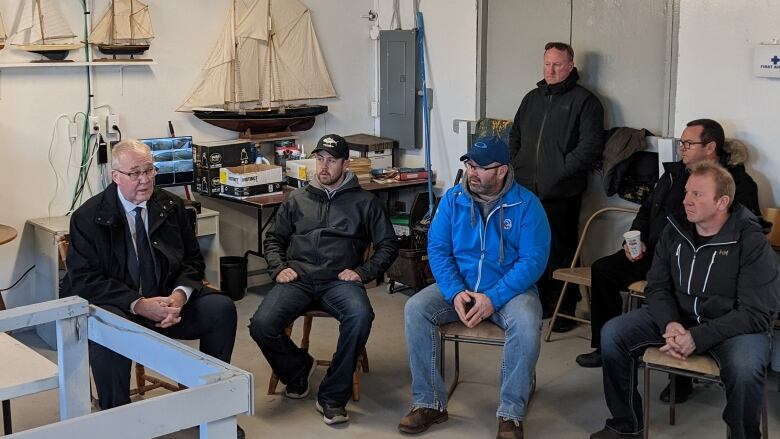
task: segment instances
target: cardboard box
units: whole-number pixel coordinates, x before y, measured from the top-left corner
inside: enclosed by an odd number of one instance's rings
[[[219,169],[207,169],[195,168],[195,177],[194,190],[199,193],[210,196],[219,194],[221,190],[220,175]]]
[[[365,153],[367,152],[381,150],[387,150],[387,154],[391,154],[393,149],[398,145],[397,141],[391,139],[374,136],[366,134],[356,134],[350,135],[344,137],[348,144],[350,150],[353,150]]]
[[[221,188],[223,194],[241,197],[246,197],[266,194],[278,192],[282,192],[283,186],[281,182],[265,184],[243,187],[238,187],[227,185],[222,185]]]
[[[220,168],[220,183],[223,185],[229,185],[235,187],[245,187],[263,184],[269,184],[282,182],[282,170],[281,166],[261,164],[242,165],[244,166]]]
[[[196,167],[203,169],[218,169],[222,167],[239,166],[243,164],[248,164],[253,162],[256,155],[254,148],[254,144],[245,140],[227,140],[225,141],[220,141],[198,142],[193,145],[193,153]]]
[[[393,158],[392,149],[388,150],[381,150],[366,152],[354,151],[356,150],[350,150],[350,158],[356,158],[361,157],[370,159],[371,163],[371,169],[385,169],[393,167]]]
[[[289,160],[285,162],[286,170],[286,174],[288,178],[307,181],[316,175],[316,159],[301,159],[299,160]]]

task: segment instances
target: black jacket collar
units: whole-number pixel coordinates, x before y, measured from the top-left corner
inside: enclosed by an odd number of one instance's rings
[[[569,91],[575,87],[579,78],[577,67],[574,67],[568,77],[563,81],[557,84],[549,85],[544,79],[538,82],[537,85],[542,91],[544,95],[550,95],[563,94]]]

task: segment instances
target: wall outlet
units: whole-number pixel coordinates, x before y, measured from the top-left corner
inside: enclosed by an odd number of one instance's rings
[[[90,134],[98,134],[100,131],[100,126],[99,121],[97,116],[89,116],[89,124]]]
[[[112,114],[107,115],[106,122],[106,127],[107,125],[106,131],[109,136],[114,134],[118,140],[120,134],[119,131],[119,118],[117,114]]]

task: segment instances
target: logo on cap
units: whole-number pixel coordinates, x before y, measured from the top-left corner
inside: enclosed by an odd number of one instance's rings
[[[327,138],[322,139],[322,143],[329,147],[335,147],[338,143],[336,140],[330,137],[325,137]]]
[[[476,148],[487,149],[487,144],[483,142],[477,142],[472,145]]]

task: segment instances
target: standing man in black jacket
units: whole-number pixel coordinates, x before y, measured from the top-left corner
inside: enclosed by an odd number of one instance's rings
[[[767,369],[770,358],[770,332],[780,304],[780,275],[774,253],[762,231],[756,216],[738,203],[731,205],[735,192],[734,179],[722,166],[706,161],[693,166],[685,187],[684,214],[667,216],[669,225],[664,228],[657,243],[646,289],[648,306],[611,319],[602,329],[603,377],[606,402],[612,415],[604,429],[591,435],[591,439],[619,439],[640,438],[643,427],[642,401],[637,389],[637,372],[638,358],[648,346],[662,346],[659,350],[681,361],[694,353],[711,355],[719,365],[727,401],[723,414],[732,439],[761,438],[760,423]]]
[[[689,168],[703,161],[723,164],[734,179],[736,189],[734,200],[748,209],[756,216],[760,216],[756,184],[746,171],[743,164],[726,165],[730,160],[724,149],[725,139],[724,130],[718,122],[710,119],[698,119],[689,122],[681,135],[679,144],[681,161],[664,163],[665,172],[641,206],[630,228],[641,232],[642,252],[635,259],[629,254],[627,246],[613,254],[596,260],[592,265],[591,312],[592,352],[580,355],[575,359],[581,367],[601,367],[601,329],[607,321],[621,314],[623,301],[620,294],[633,282],[645,279],[653,260],[655,245],[667,223],[666,216],[683,213],[684,188],[689,176]],[[687,400],[692,391],[692,380],[684,378],[677,378],[676,403]],[[669,386],[661,394],[661,401],[669,402]]]
[[[210,294],[216,290],[206,290],[203,285],[205,264],[191,222],[186,214],[182,200],[169,192],[154,188],[154,178],[157,172],[151,152],[147,146],[136,140],[128,139],[120,142],[112,150],[112,183],[101,193],[92,197],[73,213],[70,224],[70,242],[67,259],[67,273],[63,283],[63,296],[77,295],[100,307],[172,338],[185,339],[200,339],[200,350],[225,362],[230,362],[236,334],[236,309],[231,299],[223,294]],[[101,345],[90,343],[90,360],[101,408],[107,409],[129,403],[131,361]]]
[[[550,255],[545,273],[537,284],[546,318],[551,315],[563,284],[552,279],[552,272],[556,269],[569,266],[577,246],[581,197],[587,185],[588,171],[601,156],[604,148],[604,110],[597,97],[587,89],[577,84],[579,76],[574,64],[574,50],[566,43],[552,42],[545,45],[544,60],[544,79],[537,83],[537,87],[526,94],[515,116],[509,140],[509,145],[516,181],[538,195],[546,212],[552,233]],[[576,285],[571,285],[561,309],[572,316],[580,296]],[[577,324],[567,319],[558,319],[553,330],[564,333]]]
[[[368,338],[374,314],[363,284],[386,270],[397,256],[399,245],[388,217],[379,199],[361,188],[355,175],[347,171],[349,152],[346,140],[340,136],[331,134],[320,139],[314,152],[316,156],[316,174],[307,187],[294,190],[278,209],[271,227],[267,233],[264,248],[271,276],[276,282],[250,321],[250,333],[280,380],[286,384],[285,397],[296,399],[306,398],[310,391],[309,380],[316,365],[312,356],[294,344],[283,330],[307,309],[314,307],[326,311],[340,322],[338,345],[331,364],[319,388],[316,406],[327,425],[349,421],[345,407],[351,395],[352,375]],[[373,255],[366,261],[363,256],[373,243]]]

